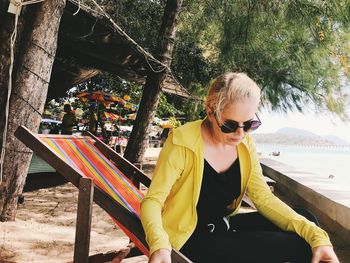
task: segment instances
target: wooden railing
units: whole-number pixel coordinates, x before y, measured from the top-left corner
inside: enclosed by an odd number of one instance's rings
[[[261,159],[261,163],[263,170],[264,176],[268,177],[276,182],[274,186],[275,194],[291,206],[296,206],[306,208],[316,215],[322,226],[326,228],[328,232],[333,233],[342,239],[347,243],[350,244],[350,189],[343,185],[335,182],[331,180],[323,179],[317,176],[313,177],[309,174],[295,171],[287,172],[290,167],[274,161],[270,159]]]

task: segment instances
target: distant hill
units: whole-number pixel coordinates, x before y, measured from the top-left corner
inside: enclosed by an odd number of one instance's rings
[[[276,131],[276,133],[280,133],[292,135],[296,136],[300,136],[317,137],[321,137],[309,131],[302,129],[289,127],[285,127]]]
[[[350,145],[350,142],[347,141],[342,139],[337,136],[331,135],[326,135],[328,136],[324,136],[322,137],[330,141],[331,141],[337,145]]]
[[[306,130],[295,128],[286,127],[276,131],[275,133],[264,133],[258,134],[252,133],[252,135],[255,139],[257,143],[261,143],[272,144],[270,143],[278,144],[293,145],[297,144],[308,145],[349,145],[350,143],[336,136],[331,135],[329,136],[319,136],[313,133]]]

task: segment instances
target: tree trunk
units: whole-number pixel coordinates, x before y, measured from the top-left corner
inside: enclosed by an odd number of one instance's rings
[[[57,46],[57,37],[60,21],[65,4],[65,0],[50,0],[28,6],[26,10],[22,10],[23,20],[23,30],[19,32],[18,44],[16,44],[15,63],[13,75],[13,88],[10,100],[9,119],[5,149],[6,150],[3,168],[3,180],[0,186],[0,221],[5,221],[14,220],[17,206],[18,195],[22,193],[23,188],[32,154],[32,152],[14,137],[14,133],[19,125],[23,125],[31,130],[36,132],[39,126],[45,102],[53,63]],[[6,63],[3,63],[0,68],[0,89],[1,95],[6,94],[7,86],[8,75],[9,51],[8,44],[5,44],[1,41],[1,59],[5,58]],[[0,40],[9,41],[9,32],[13,31],[13,26],[10,28],[1,28],[0,34]],[[5,99],[0,100],[0,108],[4,109]],[[0,133],[4,132],[4,126],[2,122],[0,128]],[[14,24],[9,22],[5,26],[10,26]],[[1,9],[5,1],[1,0]],[[7,19],[11,19],[11,15],[7,14]]]
[[[142,162],[143,156],[148,144],[148,140],[150,132],[151,124],[154,118],[157,106],[158,106],[162,85],[168,71],[168,69],[158,73],[150,71],[147,77],[143,92],[142,98],[140,104],[139,110],[137,114],[127,147],[123,156],[133,163],[138,163]],[[158,47],[159,53],[157,57],[161,62],[170,68],[177,27],[178,17],[183,0],[168,0],[165,7],[159,36],[160,36]]]

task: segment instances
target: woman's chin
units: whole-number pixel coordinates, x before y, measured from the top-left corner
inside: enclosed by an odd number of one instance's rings
[[[242,140],[243,139],[236,139],[228,138],[225,140],[226,144],[231,145],[237,146]]]

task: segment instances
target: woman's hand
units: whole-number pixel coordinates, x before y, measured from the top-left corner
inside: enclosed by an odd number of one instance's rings
[[[152,254],[149,260],[149,263],[171,263],[171,252],[167,249],[159,249],[152,253]]]
[[[312,249],[313,255],[311,263],[327,262],[335,263],[339,263],[339,261],[334,251],[332,246],[319,246]]]

